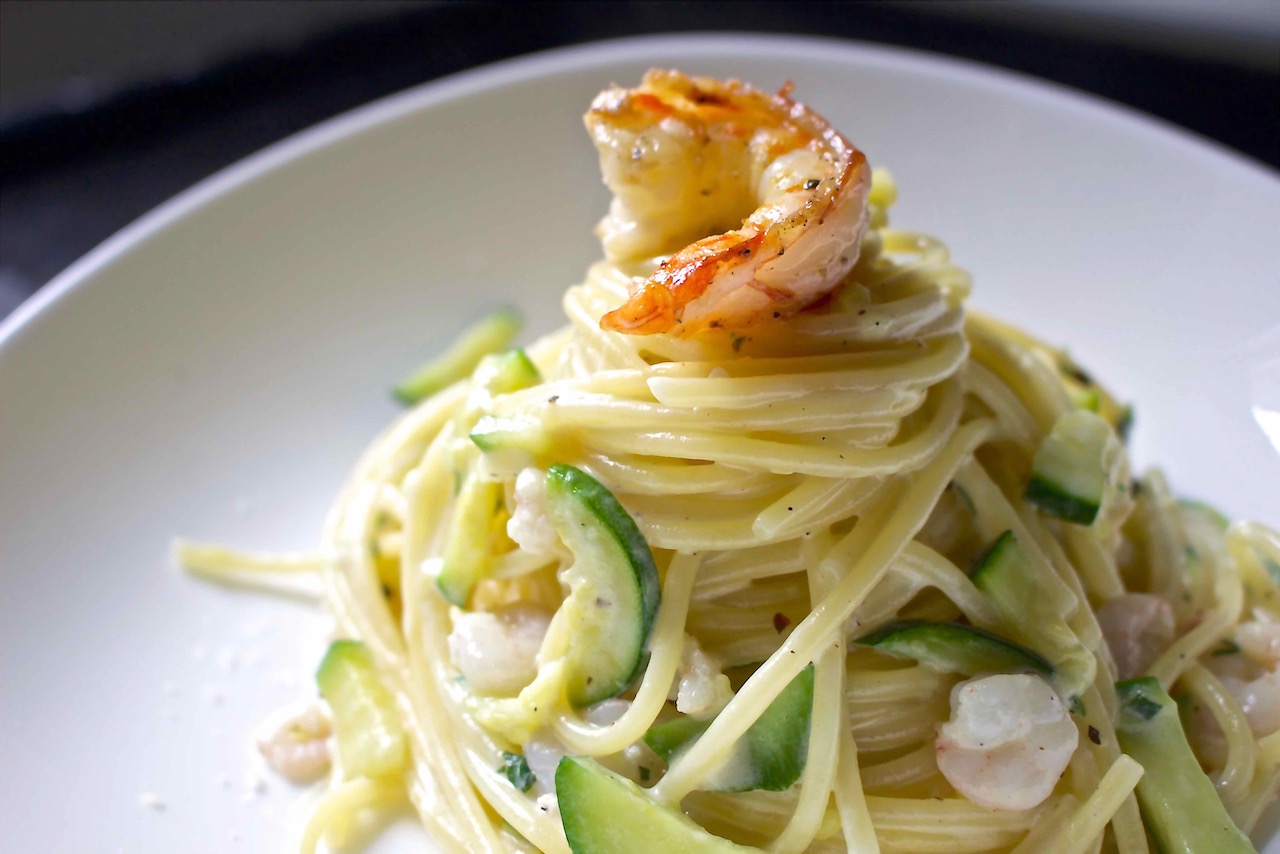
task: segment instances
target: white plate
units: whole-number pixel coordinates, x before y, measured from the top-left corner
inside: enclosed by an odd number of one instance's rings
[[[356,110],[234,166],[149,215],[76,264],[0,327],[0,738],[4,751],[0,808],[10,850],[211,851],[280,850],[298,794],[274,778],[258,786],[249,732],[269,711],[308,692],[323,622],[306,606],[221,589],[181,576],[166,556],[174,533],[278,550],[311,546],[329,501],[360,450],[395,412],[387,388],[466,321],[511,300],[527,310],[534,332],[559,324],[559,294],[598,252],[589,229],[607,203],[580,117],[594,92],[612,81],[631,82],[655,62],[776,87],[786,80],[900,181],[896,222],[942,235],[977,279],[974,303],[1059,341],[1137,405],[1136,453],[1144,465],[1160,460],[1179,489],[1273,524],[1280,522],[1280,461],[1250,414],[1254,399],[1279,411],[1280,303],[1280,182],[1266,171],[1184,133],[1083,96],[976,66],[894,50],[828,41],[734,37],[638,39],[555,52],[460,75]]]

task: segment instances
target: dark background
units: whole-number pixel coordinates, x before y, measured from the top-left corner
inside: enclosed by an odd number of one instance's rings
[[[631,35],[684,31],[735,31],[807,34],[897,45],[985,62],[1094,93],[1165,119],[1280,170],[1280,2],[1177,0],[1156,5],[1096,2],[867,2],[863,3],[561,2],[514,4],[449,2],[209,3],[0,1],[0,254],[0,318],[78,257],[146,211],[199,180],[282,137],[377,97],[479,64],[563,45]]]

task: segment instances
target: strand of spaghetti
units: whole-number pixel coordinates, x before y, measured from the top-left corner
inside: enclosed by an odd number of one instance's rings
[[[1130,796],[1144,772],[1143,767],[1125,754],[1120,754],[1102,777],[1093,793],[1070,816],[1060,831],[1054,835],[1052,844],[1045,848],[1035,849],[1046,854],[1080,854],[1099,845],[1104,828],[1126,798]],[[1014,848],[1018,854],[1032,849]]]
[[[918,389],[885,388],[865,391],[852,398],[847,392],[815,392],[796,399],[777,403],[765,409],[743,412],[734,418],[733,429],[805,432],[845,429],[856,426],[879,426],[910,414],[924,401],[924,394]],[[649,432],[660,430],[679,432],[705,429],[724,429],[723,412],[710,407],[677,407],[644,400],[622,399],[597,392],[574,391],[558,395],[554,405],[541,407],[540,412],[549,428],[590,428],[625,421],[633,430]],[[494,415],[507,415],[527,406],[527,399],[513,396],[494,407]],[[546,398],[545,393],[538,396],[541,402]]]
[[[920,467],[947,441],[963,406],[957,384],[946,383],[941,386],[937,408],[927,425],[913,436],[899,443],[875,450],[839,449],[809,446],[736,436],[692,437],[664,433],[630,434],[621,430],[601,431],[592,436],[592,444],[598,449],[614,452],[662,455],[693,460],[711,459],[731,465],[756,468],[783,474],[797,473],[827,477],[856,478],[891,474]]]
[[[973,501],[983,541],[991,542],[1004,531],[1010,531],[1026,553],[1034,569],[1038,598],[1051,604],[1055,613],[1063,617],[1079,608],[1080,599],[1056,570],[1042,547],[1042,541],[1008,500],[1003,492],[978,462],[970,461],[961,467],[957,474],[957,482]]]
[[[1009,854],[1039,854],[1049,848],[1055,839],[1060,837],[1063,829],[1080,805],[1080,801],[1071,792],[1052,797],[1045,803],[1052,804],[1043,810],[1040,817]],[[1128,854],[1124,849],[1118,850]]]
[[[297,849],[302,854],[314,854],[321,840],[328,835],[342,837],[349,828],[352,816],[360,810],[388,806],[404,799],[403,788],[397,783],[361,777],[340,784],[325,794],[310,816],[302,830]]]
[[[814,527],[826,527],[819,522],[809,521],[829,518],[831,522],[856,515],[874,495],[882,483],[876,479],[863,479],[852,481],[833,479],[807,478],[758,512],[751,523],[751,530],[760,541],[765,542],[786,538],[786,532],[799,532],[807,525]],[[792,520],[801,519],[799,524]]]
[[[889,364],[838,370],[763,375],[719,378],[703,376],[686,377],[672,376],[674,368],[661,373],[661,366],[656,366],[648,384],[651,393],[662,404],[674,407],[703,406],[730,410],[749,409],[798,398],[812,392],[855,392],[880,389],[889,386],[928,386],[953,376],[969,351],[963,336],[947,336],[938,344],[928,344],[922,349],[912,349]]]
[[[1097,600],[1106,601],[1124,593],[1124,588],[1114,561],[1106,552],[1090,530],[1081,526],[1068,524],[1063,526],[1067,549],[1073,560],[1069,567],[1073,566],[1087,593]]]
[[[830,594],[819,601],[773,656],[760,666],[703,735],[670,768],[667,775],[651,790],[658,799],[675,804],[723,764],[734,744],[780,692],[809,663],[884,574],[904,545],[923,525],[936,500],[961,463],[987,438],[994,424],[980,420],[959,427],[942,450],[919,473],[901,501],[873,509],[844,541],[859,549],[856,562],[846,562],[847,548],[836,547],[838,562],[831,566],[831,555],[823,562],[839,574],[843,565],[850,565]]]
[[[846,727],[842,727],[840,733],[838,773],[834,795],[846,846],[849,854],[878,854],[880,849],[872,819],[870,815],[859,769],[858,747],[851,731]]]
[[[962,376],[966,391],[976,396],[989,408],[1008,436],[1022,448],[1033,448],[1038,444],[1039,433],[1035,420],[1024,404],[1010,388],[1006,385],[990,370],[973,358],[965,363]]]
[[[1232,820],[1247,834],[1252,832],[1263,813],[1275,802],[1277,791],[1280,791],[1280,768],[1273,768],[1269,771],[1259,775],[1246,800],[1228,810]]]
[[[419,602],[419,607],[406,609],[403,619],[405,636],[413,638],[434,639],[432,653],[435,660],[443,660],[445,627],[448,620],[447,608],[439,597],[429,596],[422,590],[423,576],[420,568],[432,545],[431,539],[438,536],[448,494],[434,487],[443,473],[452,431],[446,427],[427,450],[418,466],[404,483],[408,511],[405,527],[405,545],[401,560],[401,584],[406,602]],[[479,841],[480,850],[501,851],[505,847],[498,838],[475,791],[459,768],[458,745],[443,732],[425,722],[441,719],[447,705],[432,679],[423,677],[430,669],[427,643],[420,642],[407,645],[411,673],[412,703],[418,719],[413,730],[430,754],[442,757],[441,777],[436,790],[442,802],[448,805],[448,814],[463,830],[461,836]]]
[[[1214,583],[1214,593],[1218,603],[1205,613],[1200,623],[1172,643],[1149,669],[1149,673],[1159,679],[1167,692],[1173,684],[1198,658],[1223,639],[1238,621],[1243,608],[1244,593],[1236,568],[1251,547],[1244,526],[1232,525],[1226,533],[1226,544],[1230,558],[1223,563]]]
[[[863,787],[874,794],[887,794],[940,776],[937,768],[935,744],[926,741],[913,750],[889,760],[875,763],[869,763],[861,767],[860,776]]]
[[[907,546],[895,567],[902,573],[916,578],[921,585],[931,586],[937,589],[957,606],[973,624],[983,628],[991,629],[999,625],[1000,620],[989,598],[980,592],[967,575],[947,558],[920,542],[912,541]]]
[[[1268,768],[1280,767],[1280,730],[1258,739],[1256,757],[1258,764]]]
[[[846,701],[851,704],[877,703],[900,704],[905,700],[935,693],[942,688],[947,675],[923,665],[916,665],[885,671],[867,671],[849,667],[846,690]]]
[[[594,756],[616,753],[639,741],[657,717],[667,698],[683,653],[684,630],[689,607],[692,588],[700,560],[700,556],[677,553],[667,570],[659,608],[651,636],[650,659],[640,686],[626,712],[614,722],[604,727],[586,724],[575,716],[563,713],[553,723],[554,732],[570,752]]]
[[[1082,722],[1086,738],[1081,741],[1087,745],[1097,760],[1110,768],[1120,755],[1119,744],[1113,724],[1115,703],[1114,681],[1103,681],[1100,688],[1098,680],[1084,692],[1083,699],[1086,713]],[[1127,854],[1147,854],[1148,849],[1146,833],[1135,795],[1130,794],[1121,803],[1111,820],[1112,829],[1119,849]],[[1092,726],[1097,735],[1096,742],[1088,732],[1088,726]],[[1104,698],[1107,694],[1111,696],[1111,702],[1107,703]]]
[[[870,707],[864,706],[856,707],[850,712],[849,728],[862,749],[870,751],[890,751],[913,746],[933,738],[940,716],[945,718],[947,705],[944,697],[936,696],[932,698],[913,698],[910,708],[888,706]]]
[[[464,381],[452,385],[397,418],[374,439],[358,460],[325,522],[324,531],[336,530],[335,514],[340,514],[345,506],[342,497],[347,495],[354,484],[366,481],[378,483],[398,483],[406,473],[417,465],[427,446],[451,417],[458,404],[465,398],[468,383]]]
[[[814,355],[741,356],[662,362],[649,367],[650,388],[655,386],[696,390],[705,385],[711,391],[728,384],[743,396],[763,395],[770,400],[779,395],[788,400],[799,396],[785,389],[784,379],[798,380],[817,391],[878,390],[887,380],[890,385],[930,384],[915,375],[936,376],[935,382],[955,372],[949,366],[962,360],[967,352],[962,336],[955,335],[932,341],[891,342],[872,349]],[[731,403],[728,409],[750,408]],[[709,376],[718,367],[723,373]]]
[[[271,552],[240,550],[213,543],[206,543],[175,539],[172,548],[175,560],[187,571],[214,578],[224,573],[253,572],[284,573],[312,573],[321,571],[332,556],[320,551],[298,552]]]
[[[812,843],[828,810],[833,784],[838,772],[841,731],[848,728],[843,700],[846,656],[844,636],[840,632],[830,648],[823,651],[814,663],[813,693],[805,763],[795,809],[784,830],[769,846],[769,850],[781,854],[798,854]],[[808,571],[806,577],[809,598],[816,602],[828,593],[835,579],[820,572],[820,556],[831,547],[829,539],[822,538],[806,540],[803,550]]]
[[[1240,704],[1211,672],[1199,664],[1193,664],[1182,674],[1181,683],[1199,703],[1206,707],[1226,738],[1227,758],[1222,768],[1215,776],[1215,783],[1220,797],[1228,807],[1244,800],[1254,776],[1256,764],[1256,742]]]
[[[776,854],[798,854],[812,844],[826,813],[837,769],[840,733],[842,728],[843,639],[839,639],[819,656],[815,663],[813,701],[805,763],[795,810],[785,828],[767,849]]]
[[[1058,418],[1074,408],[1054,368],[1033,350],[1020,344],[1005,331],[1003,325],[984,315],[971,310],[966,313],[965,329],[974,359],[985,367],[1012,389],[1035,419],[1040,435],[1047,434]]]
[[[857,487],[841,488],[833,495],[822,495],[808,505],[782,504],[788,498],[785,493],[762,509],[764,502],[723,497],[708,507],[705,497],[674,497],[664,502],[645,499],[632,501],[637,522],[652,547],[685,552],[746,549],[792,539],[829,526],[854,515],[871,501],[877,484],[873,482]],[[784,523],[766,535],[756,532],[753,520],[774,507],[787,514]]]
[[[1159,595],[1171,604],[1178,616],[1185,619],[1190,616],[1190,597],[1186,596],[1188,579],[1185,544],[1170,520],[1176,510],[1176,504],[1162,475],[1157,470],[1144,473],[1141,492],[1136,503],[1135,514],[1146,536],[1147,563],[1150,574],[1149,585],[1150,591]]]

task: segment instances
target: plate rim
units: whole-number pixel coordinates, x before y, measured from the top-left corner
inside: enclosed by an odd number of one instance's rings
[[[231,193],[276,168],[410,114],[505,85],[522,76],[546,76],[597,64],[648,59],[656,61],[696,48],[712,59],[750,50],[769,55],[789,55],[798,51],[830,61],[861,62],[903,73],[930,76],[948,76],[972,87],[1002,90],[1014,97],[1053,101],[1058,109],[1077,111],[1099,122],[1116,124],[1123,132],[1146,136],[1189,152],[1192,157],[1213,160],[1219,168],[1243,172],[1251,179],[1271,185],[1280,203],[1280,173],[1240,152],[1169,121],[1092,93],[1016,70],[951,55],[881,43],[835,37],[726,31],[710,33],[673,33],[606,39],[550,48],[459,71],[379,97],[290,134],[215,171],[130,222],[54,276],[0,322],[0,360],[21,336],[34,333],[39,322],[51,316],[57,304],[93,280],[95,275],[206,204]]]

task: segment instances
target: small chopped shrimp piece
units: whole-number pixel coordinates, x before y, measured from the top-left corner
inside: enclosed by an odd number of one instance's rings
[[[722,673],[720,665],[715,659],[703,652],[696,639],[686,634],[678,676],[676,692],[676,707],[679,712],[698,719],[713,717],[734,697],[728,677]]]
[[[1044,802],[1067,766],[1078,743],[1078,731],[1062,701],[1050,685],[1038,676],[1018,674],[988,676],[959,683],[951,693],[951,719],[940,727],[935,745],[938,768],[956,791],[975,804],[992,809],[1025,810]]]
[[[550,622],[550,614],[535,608],[524,606],[509,606],[493,612],[458,612],[448,642],[452,661],[473,689],[482,694],[512,695],[530,683],[537,674],[537,655]]]
[[[601,328],[629,334],[692,334],[709,327],[742,328],[764,318],[791,315],[832,293],[857,260],[867,217],[870,172],[865,156],[817,114],[790,98],[790,85],[770,96],[738,81],[688,77],[678,71],[653,69],[635,89],[609,88],[596,97],[584,121],[599,152],[604,180],[615,195],[609,211],[598,227],[607,257],[618,263],[671,254],[650,277],[634,286],[626,304],[602,317]]]
[[[548,731],[544,731],[529,739],[521,748],[529,769],[535,775],[534,791],[537,795],[554,794],[555,788],[555,773],[558,763],[568,752],[564,745]]]
[[[1175,620],[1172,607],[1166,600],[1153,594],[1126,593],[1107,601],[1097,612],[1098,622],[1116,665],[1119,678],[1126,679],[1142,675],[1174,638]]]
[[[1262,667],[1273,669],[1280,665],[1280,622],[1258,619],[1241,624],[1236,631],[1236,641],[1244,655]]]
[[[1254,733],[1260,737],[1280,730],[1280,623],[1260,617],[1237,626],[1234,638],[1238,653],[1210,656],[1208,666],[1219,678],[1224,686],[1240,705]]]
[[[546,476],[543,470],[533,467],[521,470],[516,479],[514,494],[515,508],[507,523],[507,535],[526,552],[538,555],[554,555],[558,547],[558,537],[547,513]]]
[[[1262,737],[1280,730],[1280,671],[1272,669],[1251,680],[1244,680],[1234,676],[1223,676],[1219,679],[1228,692],[1237,700],[1255,736]]]
[[[330,770],[332,759],[329,737],[332,731],[330,720],[323,710],[312,705],[299,714],[288,718],[268,736],[257,741],[259,750],[270,767],[293,783],[301,785],[312,783],[326,775]]]

